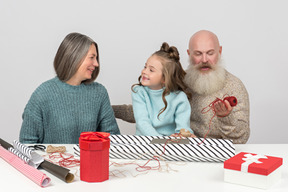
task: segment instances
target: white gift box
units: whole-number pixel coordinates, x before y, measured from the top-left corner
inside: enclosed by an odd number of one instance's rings
[[[283,162],[283,158],[268,156],[253,154],[244,152],[242,152],[229,159],[224,162],[224,181],[226,182],[254,187],[264,189],[266,189],[270,187],[274,184],[281,179],[281,166]]]
[[[231,157],[235,155],[235,148],[231,140],[217,139],[205,139],[202,144],[203,138],[185,138],[177,139],[167,136],[148,136],[126,135],[111,135],[110,138],[111,143],[110,148],[110,158],[119,159],[151,159],[156,156],[160,159],[171,161],[175,161],[218,162],[223,162]]]

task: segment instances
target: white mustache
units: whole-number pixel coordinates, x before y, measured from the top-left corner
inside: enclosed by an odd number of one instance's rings
[[[195,66],[196,69],[200,69],[204,67],[207,67],[211,69],[214,69],[214,66],[210,65],[212,64],[206,63],[201,63]]]

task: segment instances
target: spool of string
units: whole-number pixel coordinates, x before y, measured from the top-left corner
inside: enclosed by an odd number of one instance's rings
[[[226,93],[223,97],[225,98],[222,100],[218,98],[217,98],[207,106],[201,110],[201,113],[204,114],[210,111],[211,109],[213,113],[213,115],[210,120],[209,124],[209,128],[205,135],[203,139],[199,145],[203,143],[205,140],[207,136],[211,129],[211,124],[213,119],[216,115],[215,106],[214,108],[215,103],[219,102],[219,101],[223,103],[225,106],[224,101],[227,100],[232,107],[236,106],[237,104],[237,98],[233,96],[227,96],[227,95]],[[217,116],[220,117],[224,117],[228,115],[229,114],[222,116]]]

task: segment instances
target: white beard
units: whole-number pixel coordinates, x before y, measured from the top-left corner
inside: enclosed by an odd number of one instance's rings
[[[186,71],[186,75],[185,76],[184,81],[186,84],[192,91],[197,93],[201,95],[209,95],[218,91],[224,87],[225,78],[226,72],[225,68],[222,65],[222,61],[220,58],[216,65],[209,65],[213,68],[207,73],[201,73],[198,68],[200,66],[191,64],[191,62]]]

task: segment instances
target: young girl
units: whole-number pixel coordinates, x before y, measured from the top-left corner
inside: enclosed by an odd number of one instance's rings
[[[176,136],[182,128],[190,132],[194,136],[190,126],[190,115],[191,111],[189,102],[187,97],[191,97],[187,91],[186,93],[187,86],[183,83],[183,79],[186,74],[181,65],[178,51],[176,47],[172,46],[170,47],[165,41],[158,52],[157,50],[151,57],[149,57],[139,78],[138,79],[139,83],[132,86],[132,99],[134,115],[136,122],[136,135],[159,136]]]

